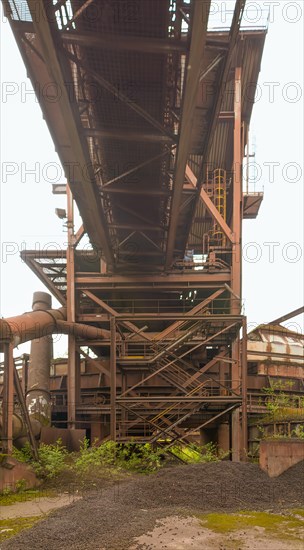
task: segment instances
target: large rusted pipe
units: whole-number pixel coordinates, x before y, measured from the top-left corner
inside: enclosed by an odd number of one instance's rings
[[[92,326],[75,323],[67,323],[66,318],[66,308],[62,307],[55,310],[51,309],[51,296],[43,292],[35,292],[33,298],[33,311],[17,316],[0,320],[0,350],[2,342],[12,342],[14,347],[25,342],[32,340],[31,353],[28,376],[28,389],[26,401],[31,419],[32,428],[36,437],[40,435],[41,425],[50,424],[50,397],[49,388],[50,366],[52,355],[52,342],[50,335],[54,333],[65,334],[72,334],[80,338],[91,340],[109,339],[109,331]],[[22,418],[14,413],[13,418],[13,435],[15,444],[22,446],[27,439],[25,426]],[[0,415],[0,435],[2,432],[2,419]]]
[[[66,308],[62,307],[56,310],[41,310],[28,312],[18,316],[4,319],[0,319],[0,341],[9,341],[13,343],[14,347],[22,343],[56,333],[63,334],[71,334],[80,338],[92,340],[97,339],[109,339],[109,331],[92,326],[76,323],[71,323],[66,321]]]
[[[51,421],[51,406],[50,383],[50,366],[53,355],[53,344],[51,335],[46,335],[32,340],[31,345],[30,358],[28,370],[28,387],[26,397],[26,404],[30,416],[36,418],[43,425],[50,425]],[[33,302],[32,307],[34,312],[51,311],[52,301],[51,296],[47,293],[43,292],[35,292],[33,296]]]
[[[17,448],[21,448],[28,440],[27,432],[23,418],[19,414],[15,413],[12,416],[13,429],[12,433],[14,444]],[[39,440],[41,429],[41,422],[32,416],[30,419],[31,423],[31,427],[35,438]],[[3,426],[3,418],[0,414],[0,439],[2,434]]]
[[[41,311],[41,310],[23,313],[22,315],[4,319],[0,319],[0,341],[11,341],[15,347],[25,342],[45,336],[56,332],[57,324],[57,320],[62,320],[66,319],[66,308],[60,308],[56,310]]]
[[[93,326],[79,323],[75,323],[59,320],[56,321],[57,329],[54,331],[63,334],[69,334],[85,340],[87,339],[92,340],[106,339],[110,339],[110,331]]]

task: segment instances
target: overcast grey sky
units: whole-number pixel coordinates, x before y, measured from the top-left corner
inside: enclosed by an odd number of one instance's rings
[[[264,200],[257,220],[243,222],[243,288],[244,310],[248,317],[249,327],[271,320],[303,304],[303,108],[303,33],[304,7],[302,1],[266,1],[252,2],[248,0],[245,16],[249,26],[260,23],[265,17],[262,11],[270,6],[270,21],[251,126],[251,142],[255,143],[256,156],[251,171],[250,190],[264,190]],[[38,103],[34,96],[20,55],[7,21],[1,16],[1,23],[1,195],[1,238],[2,242],[0,313],[3,317],[16,315],[30,309],[33,291],[46,289],[19,257],[19,252],[23,247],[28,249],[50,246],[61,247],[66,241],[66,234],[62,230],[62,222],[53,214],[56,207],[65,207],[65,197],[52,195],[51,182],[64,181],[60,174],[60,164]],[[220,1],[212,5],[219,18],[228,17],[226,12],[232,3]],[[297,317],[290,327],[300,331],[304,319]],[[66,340],[61,337],[56,352],[61,354],[66,348]],[[17,352],[22,353],[29,346],[22,346]]]

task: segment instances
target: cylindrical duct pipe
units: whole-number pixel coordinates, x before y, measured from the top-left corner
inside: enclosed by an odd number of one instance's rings
[[[50,421],[50,397],[49,388],[50,366],[52,355],[52,341],[50,336],[52,333],[71,334],[83,339],[109,339],[109,331],[92,326],[66,322],[66,308],[62,307],[55,310],[51,309],[51,297],[48,293],[36,292],[33,297],[33,311],[24,313],[18,316],[4,319],[0,319],[0,352],[3,342],[11,342],[14,347],[30,340],[34,341],[31,348],[31,358],[28,375],[28,393],[26,401],[31,420],[32,429],[36,438],[40,436],[41,425],[47,425]],[[22,418],[14,413],[13,418],[13,433],[14,443],[22,446],[27,439],[27,432]],[[2,418],[0,414],[0,438],[2,433]]]
[[[12,434],[13,434],[14,445],[19,449],[24,446],[28,439],[26,427],[23,418],[19,414],[15,413],[12,416],[13,427],[12,425],[13,430]],[[31,417],[31,427],[35,438],[39,440],[41,429],[41,425],[40,421],[35,419],[36,418]],[[0,414],[0,438],[3,431],[3,418]]]
[[[85,340],[97,340],[110,339],[110,331],[105,329],[101,329],[97,327],[83,324],[79,323],[75,323],[59,320],[57,320],[57,330],[53,331],[62,334],[69,334]]]
[[[68,322],[66,320],[66,308],[62,307],[55,310],[44,310],[40,309],[24,313],[18,316],[4,319],[0,319],[0,350],[1,348],[1,342],[8,341],[12,342],[15,347],[22,343],[56,333],[63,334],[71,334],[83,339],[93,340],[96,339],[109,339],[110,333],[108,330],[99,328],[94,326]]]
[[[66,320],[66,308],[62,307],[56,310],[47,310],[49,311],[38,310],[24,313],[21,315],[4,319],[0,319],[0,341],[11,341],[14,347],[15,347],[22,343],[54,333],[57,328],[57,320]]]
[[[47,335],[32,340],[31,345],[30,358],[28,370],[28,387],[26,397],[26,403],[29,414],[31,418],[35,418],[40,421],[41,425],[50,425],[51,421],[51,407],[50,384],[50,366],[53,355],[53,343],[51,335]],[[33,311],[46,311],[51,310],[52,302],[50,294],[43,292],[35,292],[33,296],[33,302],[32,307]]]

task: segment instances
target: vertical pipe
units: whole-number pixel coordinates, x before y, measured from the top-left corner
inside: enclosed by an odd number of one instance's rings
[[[231,286],[234,293],[241,298],[241,234],[242,212],[242,162],[241,139],[241,115],[242,117],[241,102],[242,93],[241,84],[241,69],[239,66],[235,71],[234,113],[234,144],[233,169],[234,173],[233,182],[233,202],[232,225],[234,236],[234,242],[232,250],[232,270],[231,275],[232,277]],[[239,314],[241,305],[240,300],[237,300],[232,294],[232,303],[231,314]]]
[[[23,395],[25,395],[27,390],[28,384],[28,356],[25,354],[23,354],[22,361],[22,387]]]
[[[14,366],[13,351],[13,347],[9,342],[5,342],[3,347],[4,349],[4,377],[3,400],[2,406],[3,408],[3,416],[2,420],[3,424],[2,431],[2,444],[4,453],[11,454],[13,443],[13,419],[14,397],[14,385],[13,370]]]
[[[106,274],[107,272],[107,265],[105,261],[103,260],[105,259],[101,259],[100,262],[100,270],[101,274]]]
[[[76,380],[76,360],[77,362],[76,354],[75,337],[69,334],[68,341],[68,370],[67,393],[67,401],[68,399],[67,408],[67,419],[69,428],[76,428],[76,395],[77,391]]]
[[[40,421],[42,425],[49,425],[51,421],[50,375],[50,365],[53,353],[52,352],[53,344],[51,335],[47,335],[31,341],[31,345],[30,358],[28,370],[28,388],[26,394],[26,403],[29,414],[33,417]],[[42,292],[35,292],[33,295],[33,302],[32,307],[33,311],[43,311],[50,310],[52,306],[51,301],[51,297],[48,293]]]
[[[247,359],[247,321],[246,317],[243,317],[242,329],[242,359],[241,357],[242,365],[242,436],[243,442],[242,449],[243,449],[242,456],[243,460],[247,460],[248,444],[248,437],[247,414]]]
[[[16,394],[18,398],[25,429],[29,440],[32,451],[33,458],[36,460],[39,460],[39,457],[37,449],[37,444],[31,422],[30,417],[26,405],[25,399],[22,391],[22,387],[20,382],[18,373],[15,365],[13,363],[13,372],[14,382]]]
[[[232,419],[231,426],[231,435],[232,457],[232,461],[240,462],[241,454],[242,434],[241,430],[240,419],[240,413],[241,407],[233,410],[231,414]],[[232,344],[231,349],[231,355],[234,362],[231,367],[231,388],[235,393],[239,394],[241,391],[240,382],[241,384],[240,375],[241,377],[240,364],[240,345],[239,336]]]
[[[233,169],[234,173],[233,182],[233,200],[232,227],[234,235],[234,243],[232,249],[231,282],[233,293],[231,296],[231,314],[239,314],[241,306],[241,234],[242,212],[242,161],[241,138],[241,124],[242,114],[241,101],[242,97],[241,78],[241,67],[236,67],[235,72],[234,103],[234,135],[233,158]],[[240,461],[241,444],[240,410],[236,409],[232,413],[231,431],[232,449],[232,461]],[[236,341],[232,343],[232,357],[235,361],[232,366],[231,370],[232,380],[232,390],[239,392],[240,364],[239,336]],[[236,294],[240,299],[235,298]]]
[[[246,188],[246,193],[248,196],[249,190],[249,160],[250,156],[249,149],[249,124],[247,124],[246,127],[246,139],[247,143],[246,148]]]
[[[67,259],[67,275],[68,279],[67,294],[67,321],[75,322],[75,288],[74,265],[74,210],[73,197],[69,185],[67,185],[67,230],[68,236]]]
[[[74,210],[73,197],[69,185],[67,185],[67,224],[68,234],[67,261],[67,321],[73,323],[76,321],[75,295],[75,257],[74,234]],[[77,368],[78,362],[78,354],[76,348],[76,338],[74,334],[69,334],[68,339],[68,375],[67,386],[68,408],[68,428],[75,428],[76,424],[76,406],[78,399],[79,401],[80,375],[79,368]]]
[[[110,319],[110,335],[111,339],[110,356],[110,382],[111,386],[110,391],[110,407],[111,411],[110,424],[110,435],[112,440],[116,442],[116,324],[115,317],[112,316]]]
[[[126,409],[122,407],[121,412],[121,431],[120,435],[125,438],[127,434],[127,427],[126,423],[127,419],[127,414]],[[121,371],[121,381],[122,379],[121,386],[122,394],[124,394],[127,390],[127,373],[122,370]],[[125,355],[124,351],[122,355]]]

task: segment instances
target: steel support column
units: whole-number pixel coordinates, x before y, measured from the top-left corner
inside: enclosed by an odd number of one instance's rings
[[[116,325],[115,318],[113,315],[110,320],[111,345],[110,352],[110,379],[111,383],[110,396],[110,407],[111,411],[110,422],[110,435],[112,440],[116,442]]]
[[[121,413],[121,425],[120,432],[119,436],[126,437],[127,429],[126,423],[127,419],[127,412],[125,408],[122,408]],[[127,374],[123,371],[121,371],[121,391],[123,396],[126,393],[127,389]]]
[[[28,368],[29,356],[25,354],[23,354],[22,361],[22,377],[21,384],[23,395],[25,396],[27,390],[28,382]]]
[[[247,460],[248,444],[248,437],[247,414],[247,357],[247,321],[246,317],[243,317],[242,332],[241,368],[242,376],[241,375],[242,383],[242,460]]]
[[[240,297],[239,300],[232,298],[231,314],[239,314],[241,306],[240,299],[241,301],[241,230],[242,208],[242,157],[243,153],[241,149],[242,135],[241,121],[242,115],[241,100],[242,96],[241,81],[241,68],[237,67],[235,71],[234,106],[235,120],[234,120],[233,175],[233,201],[232,224],[232,228],[234,235],[234,241],[232,249],[231,287],[234,294]]]
[[[241,307],[241,228],[242,206],[242,151],[241,147],[242,137],[242,128],[241,123],[242,115],[241,100],[242,96],[241,83],[241,67],[236,67],[235,72],[234,97],[234,131],[233,154],[233,200],[232,223],[232,228],[234,235],[234,242],[232,247],[231,286],[233,292],[231,299],[231,314],[239,314]],[[240,423],[240,408],[232,412],[231,440],[232,446],[232,460],[239,461],[241,457],[242,433]],[[232,357],[235,361],[232,367],[232,388],[240,392],[240,387],[239,382],[241,373],[240,370],[240,357],[239,338],[232,344]]]
[[[68,234],[67,261],[67,321],[71,323],[75,322],[76,309],[75,308],[75,258],[74,235],[74,224],[73,197],[69,185],[67,185],[67,220]],[[68,426],[71,428],[75,428],[76,424],[76,406],[79,399],[79,392],[80,384],[79,377],[78,360],[76,346],[76,338],[74,334],[68,336],[68,373],[67,386],[68,408]]]

